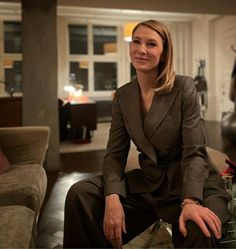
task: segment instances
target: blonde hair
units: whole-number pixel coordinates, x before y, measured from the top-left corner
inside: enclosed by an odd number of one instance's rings
[[[148,27],[156,32],[161,36],[163,43],[163,50],[160,61],[158,65],[157,69],[159,73],[155,81],[154,88],[156,92],[168,92],[172,89],[174,82],[175,77],[175,73],[173,69],[173,49],[172,40],[169,32],[165,25],[160,22],[156,20],[148,20],[137,24],[133,30],[132,37],[137,29],[141,26],[145,26]]]

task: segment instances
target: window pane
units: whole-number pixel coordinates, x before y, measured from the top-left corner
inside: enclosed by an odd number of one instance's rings
[[[108,26],[93,26],[93,39],[94,43],[93,46],[94,50],[94,54],[111,54],[117,53],[117,31],[115,25],[114,27]]]
[[[79,84],[83,86],[83,90],[86,91],[88,91],[88,61],[82,61],[78,62],[70,62],[70,79],[72,82],[73,80],[75,84]]]
[[[99,91],[100,90],[107,90],[107,91],[116,89],[117,87],[117,63],[102,63],[98,62],[100,63],[94,63],[95,77],[95,85],[94,89]]]
[[[70,54],[88,54],[88,49],[87,42],[88,44],[87,33],[87,26],[83,25],[69,25],[69,34],[70,50]]]
[[[4,22],[4,52],[7,53],[21,53],[22,51],[22,30],[21,23],[19,22]]]
[[[22,92],[22,62],[20,61],[11,61],[11,65],[9,62],[8,66],[6,65],[5,61],[4,61],[5,83],[5,91],[9,93],[10,95],[10,92]],[[9,59],[8,62],[10,61]]]

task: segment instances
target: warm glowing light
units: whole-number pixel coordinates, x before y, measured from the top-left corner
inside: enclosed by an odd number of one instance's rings
[[[83,92],[83,90],[81,89],[77,90],[74,92],[74,95],[75,97],[82,96]]]
[[[4,68],[8,68],[9,69],[13,68],[13,60],[9,59],[4,59],[3,65],[4,63]]]
[[[137,24],[137,22],[132,22],[130,23],[126,23],[124,26],[124,39],[126,42],[130,42],[132,39],[132,33],[134,28]]]
[[[66,85],[65,87],[64,85],[64,90],[70,93],[77,91],[76,90],[74,86],[70,85]]]
[[[113,54],[117,52],[117,43],[105,43],[103,46],[104,55],[105,54]]]
[[[83,69],[87,69],[89,65],[88,66],[88,61],[80,61],[79,64],[79,68]]]
[[[85,97],[84,98],[83,91],[83,85],[79,84],[75,84],[77,85],[72,86],[74,85],[68,85],[64,86],[64,90],[67,92],[68,92],[68,97],[67,95],[66,101],[72,103],[77,103],[83,101]]]

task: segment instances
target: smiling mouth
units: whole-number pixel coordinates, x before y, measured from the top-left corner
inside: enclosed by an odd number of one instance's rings
[[[135,57],[135,60],[144,61],[148,61],[148,59],[146,58],[141,58],[143,57],[139,58],[141,57]]]

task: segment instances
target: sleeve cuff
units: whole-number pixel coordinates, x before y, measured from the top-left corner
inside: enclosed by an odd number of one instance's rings
[[[116,193],[124,197],[126,197],[126,192],[125,181],[123,180],[119,181],[121,182],[113,183],[106,183],[104,189],[104,196],[105,196]]]

